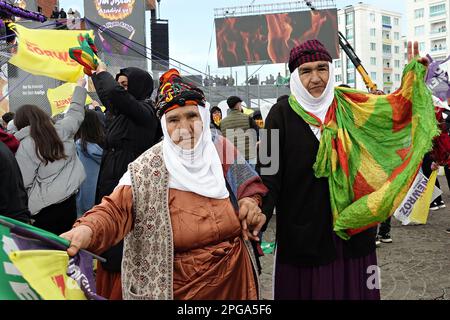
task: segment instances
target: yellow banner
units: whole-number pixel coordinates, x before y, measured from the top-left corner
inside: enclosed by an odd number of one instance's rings
[[[25,251],[14,251],[9,254],[10,259],[16,267],[22,274],[23,277],[40,296],[45,300],[85,300],[87,299],[75,280],[67,276],[66,272],[69,261],[69,257],[65,251],[49,250],[29,250]]]
[[[67,82],[75,82],[84,74],[82,66],[70,58],[69,53],[70,48],[80,46],[77,38],[80,33],[79,30],[43,30],[28,29],[20,25],[15,24],[15,28],[18,38],[18,49],[16,54],[11,58],[9,62],[14,65],[25,71],[35,75],[45,76]],[[82,31],[87,32],[94,38],[93,31]]]
[[[65,112],[69,107],[72,100],[73,93],[77,84],[73,83],[66,83],[54,89],[48,89],[47,94],[48,99],[51,107],[52,117],[61,113]],[[91,104],[93,102],[90,96],[87,94],[85,105]]]

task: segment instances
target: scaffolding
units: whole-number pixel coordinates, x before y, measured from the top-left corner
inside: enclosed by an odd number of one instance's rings
[[[249,6],[230,7],[218,8],[214,9],[214,14],[215,18],[222,18],[254,15],[258,14],[281,13],[289,12],[306,11],[311,9],[311,7],[317,10],[328,9],[332,9],[336,8],[335,0],[315,0],[313,1],[296,1],[279,3],[269,4],[247,5]]]

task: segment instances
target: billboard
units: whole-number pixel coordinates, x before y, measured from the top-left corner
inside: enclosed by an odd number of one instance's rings
[[[37,11],[37,5],[36,0],[9,0],[7,2],[13,5],[21,8],[24,9],[35,12]]]
[[[288,63],[289,55],[291,49],[304,41],[312,39],[318,39],[325,45],[334,59],[339,58],[337,9],[320,10],[296,12],[246,16],[218,18],[215,20],[218,66],[225,67],[241,66],[247,63],[263,62],[270,63]]]
[[[84,7],[85,15],[87,19],[100,26],[99,28],[87,21],[86,28],[95,30],[96,44],[103,55],[101,58],[111,65],[118,67],[132,66],[146,68],[147,62],[145,57],[146,53],[145,20],[145,11],[147,3],[142,0],[125,0],[121,1],[113,0],[84,0]],[[126,55],[127,59],[123,59]]]

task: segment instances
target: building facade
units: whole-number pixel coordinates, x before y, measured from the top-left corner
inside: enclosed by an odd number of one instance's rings
[[[419,41],[419,49],[422,55],[429,54],[434,60],[443,60],[450,55],[450,32],[448,32],[448,23],[450,16],[450,0],[406,0],[407,28],[407,39],[410,41]],[[445,65],[444,69],[449,70],[448,65]]]
[[[338,22],[339,30],[347,39],[354,49],[373,82],[377,84],[378,89],[382,90],[386,93],[391,93],[400,87],[402,71],[404,66],[404,45],[401,35],[401,14],[395,12],[383,10],[370,5],[360,3],[355,5],[345,7],[342,9],[338,10]],[[336,72],[335,76],[337,85],[343,83],[360,90],[367,90],[362,78],[345,53],[341,49],[340,59],[334,61]]]

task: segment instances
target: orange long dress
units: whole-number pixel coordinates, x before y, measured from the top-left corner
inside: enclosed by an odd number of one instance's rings
[[[181,300],[195,299],[200,300],[254,300],[258,298],[257,285],[250,257],[241,235],[241,228],[239,220],[229,199],[221,200],[207,198],[193,193],[170,189],[169,196],[169,207],[173,232],[174,248],[174,266],[173,281],[174,299]],[[104,198],[101,204],[95,207],[76,222],[75,226],[82,224],[89,226],[93,231],[93,235],[89,250],[99,254],[122,239],[133,227],[132,191],[130,186],[120,186],[109,196]],[[110,299],[121,299],[120,277],[113,279],[99,279],[100,291],[111,290]],[[111,287],[103,282],[111,282],[115,285]]]
[[[221,200],[207,198],[193,193],[170,189],[169,198],[169,205],[173,232],[175,253],[174,262],[174,298],[180,300],[253,300],[258,298],[256,284],[252,264],[247,250],[241,236],[241,226],[234,209],[229,199]]]

